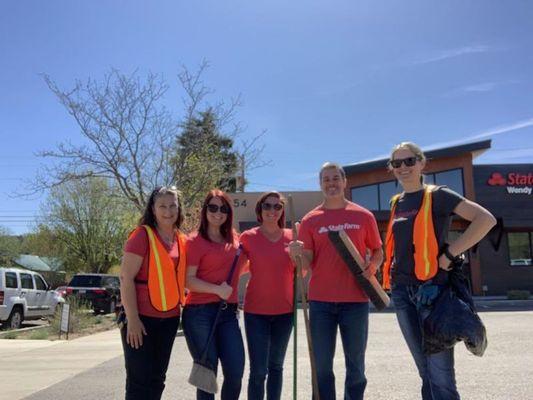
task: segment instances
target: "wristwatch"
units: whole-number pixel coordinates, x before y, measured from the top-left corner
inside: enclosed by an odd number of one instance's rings
[[[446,243],[442,246],[441,253],[442,254],[443,254],[449,259],[452,264],[462,261],[462,257],[460,254],[455,256],[451,254],[451,253],[449,250],[449,245],[450,244]]]

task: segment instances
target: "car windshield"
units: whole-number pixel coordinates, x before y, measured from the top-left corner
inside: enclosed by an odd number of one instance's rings
[[[101,276],[87,275],[78,275],[73,277],[69,285],[69,286],[74,287],[100,287],[102,278]]]

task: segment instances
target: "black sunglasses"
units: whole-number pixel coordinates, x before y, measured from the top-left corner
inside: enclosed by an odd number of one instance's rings
[[[210,213],[215,213],[219,211],[223,214],[228,214],[230,213],[230,209],[228,206],[224,205],[219,206],[215,204],[208,204],[207,207],[207,211],[212,212]]]
[[[274,209],[275,211],[279,211],[283,209],[283,205],[280,203],[273,204],[264,202],[261,205],[262,210],[267,211],[271,211],[269,210]]]
[[[389,160],[388,164],[394,168],[400,168],[403,162],[407,167],[411,167],[415,165],[418,160],[419,162],[420,158],[419,157],[413,156],[414,157],[409,157],[402,159],[395,159]]]

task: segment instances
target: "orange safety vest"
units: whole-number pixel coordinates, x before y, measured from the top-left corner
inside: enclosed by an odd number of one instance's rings
[[[171,310],[179,304],[185,305],[185,287],[186,265],[185,236],[179,232],[175,233],[179,250],[179,259],[177,269],[167,250],[156,235],[151,227],[144,225],[142,227],[146,230],[149,241],[149,250],[148,285],[150,302],[155,309],[163,312]]]
[[[415,218],[413,233],[415,272],[416,277],[422,281],[428,280],[435,276],[438,270],[438,263],[439,247],[434,228],[432,212],[432,192],[438,187],[434,185],[425,185],[422,204]],[[385,242],[385,249],[386,259],[383,268],[383,287],[390,290],[390,273],[394,252],[394,237],[392,228],[395,214],[396,207],[400,194],[397,194],[391,198],[391,212],[388,225]]]

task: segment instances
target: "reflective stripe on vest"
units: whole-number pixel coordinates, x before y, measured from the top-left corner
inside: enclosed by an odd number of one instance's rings
[[[435,276],[438,270],[438,254],[439,250],[433,222],[432,207],[432,192],[438,187],[434,185],[425,185],[422,204],[416,216],[414,223],[412,240],[414,247],[415,275],[419,280],[424,281],[430,279]],[[390,274],[394,253],[394,244],[393,225],[396,207],[400,195],[395,195],[391,200],[391,213],[388,225],[385,244],[386,258],[383,269],[383,287],[390,290]]]
[[[173,309],[180,303],[185,304],[185,271],[186,267],[185,248],[185,239],[183,235],[178,232],[176,235],[179,251],[179,260],[177,268],[165,247],[151,228],[146,225],[142,226],[146,230],[149,241],[148,285],[150,301],[153,307],[159,311],[168,311]]]

